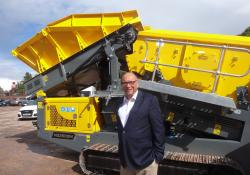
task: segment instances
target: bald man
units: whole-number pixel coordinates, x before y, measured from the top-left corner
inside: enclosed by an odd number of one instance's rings
[[[158,163],[163,159],[164,151],[164,127],[163,120],[161,116],[161,112],[158,101],[156,97],[146,92],[138,90],[138,80],[135,74],[131,72],[128,72],[123,75],[121,80],[122,88],[124,92],[124,97],[119,99],[117,105],[116,109],[118,130],[119,144],[119,153],[121,165],[120,175],[157,175],[158,167]]]

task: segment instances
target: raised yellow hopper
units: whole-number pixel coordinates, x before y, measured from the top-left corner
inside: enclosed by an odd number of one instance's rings
[[[43,29],[29,40],[22,44],[12,51],[12,54],[17,57],[25,63],[30,67],[39,73],[42,73],[76,53],[120,28],[121,27],[127,24],[131,24],[138,30],[142,30],[143,28],[141,24],[140,19],[138,16],[137,11],[128,11],[116,13],[88,14],[74,14],[56,21],[47,25],[47,27]]]

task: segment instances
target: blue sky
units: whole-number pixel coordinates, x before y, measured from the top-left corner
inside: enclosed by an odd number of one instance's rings
[[[141,17],[143,25],[149,25],[155,28],[162,29],[183,31],[187,31],[236,35],[242,32],[246,27],[250,26],[249,15],[250,17],[250,4],[249,0],[176,0],[156,0],[152,1],[146,0],[108,0],[104,1],[96,0],[37,0],[2,0],[0,7],[0,68],[1,72],[0,77],[0,86],[8,90],[12,81],[17,81],[21,80],[26,72],[36,73],[23,63],[11,55],[11,50],[15,48],[38,32],[48,24],[56,20],[75,13],[99,13],[124,11],[136,9]]]

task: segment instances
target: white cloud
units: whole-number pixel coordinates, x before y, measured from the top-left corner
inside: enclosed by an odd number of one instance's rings
[[[13,80],[6,78],[0,78],[0,87],[4,90],[5,90],[9,91],[10,90],[13,83],[14,81],[15,83],[16,84],[17,84],[17,80]]]
[[[11,56],[10,53],[6,55],[4,54],[0,54],[0,69],[1,71],[0,78],[7,78],[11,80],[21,81],[23,78],[26,72],[30,72],[33,75],[37,74],[35,72],[25,64],[22,62]]]
[[[134,9],[138,10],[140,16],[144,25],[149,25],[155,28],[173,30],[201,32],[211,33],[230,34],[235,35],[240,33],[245,30],[245,28],[249,26],[249,21],[250,9],[249,0],[191,0],[186,1],[182,0],[156,0],[152,1],[146,0],[125,0],[121,1],[113,0],[106,1],[94,0],[76,0],[72,1],[64,0],[41,0],[37,1],[31,0],[9,0],[7,1],[2,1],[0,8],[0,26],[1,30],[0,35],[0,67],[1,73],[0,77],[20,80],[26,71],[32,71],[25,64],[10,56],[10,51],[34,35],[49,23],[69,15],[77,13],[95,13],[114,12],[125,11]]]

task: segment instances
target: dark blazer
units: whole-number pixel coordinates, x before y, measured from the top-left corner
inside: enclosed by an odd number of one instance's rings
[[[138,90],[138,95],[134,104],[131,110],[127,121],[125,127],[123,127],[119,116],[118,115],[118,111],[123,102],[123,98],[119,98],[115,110],[117,118],[117,123],[119,142],[119,153],[121,164],[122,166],[132,170],[142,169],[146,167],[151,164],[155,159],[158,164],[163,158],[164,152],[164,128],[163,119],[161,116],[161,112],[158,101],[156,97],[146,92]]]

